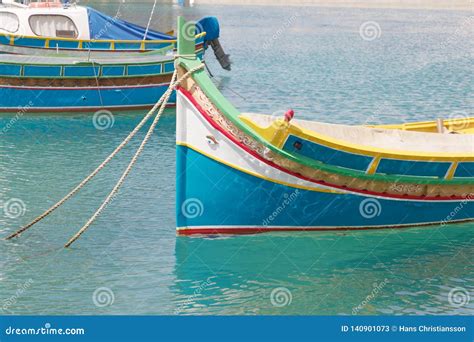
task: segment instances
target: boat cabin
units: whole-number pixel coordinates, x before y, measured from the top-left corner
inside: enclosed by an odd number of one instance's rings
[[[0,0],[0,33],[34,37],[63,38],[79,39],[86,40],[91,39],[88,20],[88,8],[74,5],[57,0],[43,1]]]

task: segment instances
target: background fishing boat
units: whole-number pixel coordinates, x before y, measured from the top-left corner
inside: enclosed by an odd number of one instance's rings
[[[103,57],[110,56],[135,56],[145,54],[149,52],[166,54],[175,49],[176,40],[172,33],[164,33],[150,29],[154,7],[147,27],[143,27],[120,19],[121,13],[117,12],[115,16],[111,17],[94,9],[59,0],[35,1],[26,1],[4,0],[0,4],[0,52],[15,54],[35,55]],[[197,22],[198,33],[207,32],[205,38],[198,43],[205,47],[209,45],[218,53],[226,68],[230,68],[230,63],[221,46],[218,39],[220,30],[218,20],[214,17],[205,17]]]
[[[358,229],[390,228],[449,223],[473,220],[474,213],[474,118],[383,127],[371,127],[330,124],[293,119],[293,112],[288,110],[283,119],[265,115],[241,113],[227,101],[210,80],[205,71],[199,70],[182,83],[177,96],[177,229],[180,234],[253,233],[272,231]],[[194,42],[179,32],[179,53],[185,55],[192,54]],[[180,75],[202,63],[197,58],[180,58]],[[179,24],[181,29],[185,24],[181,17]]]
[[[29,112],[69,112],[73,111],[90,112],[102,109],[115,110],[124,110],[146,108],[153,106],[168,87],[174,68],[174,60],[172,56],[149,55],[143,56],[138,59],[133,57],[123,57],[119,59],[109,58],[96,58],[91,60],[68,57],[45,57],[15,56],[15,62],[10,55],[0,55],[0,111],[7,112],[15,112],[22,108]],[[202,59],[203,53],[203,48],[198,48],[196,52]],[[169,104],[174,105],[174,94]]]
[[[11,1],[0,7],[0,50],[5,53],[0,55],[0,112],[14,112],[26,107],[29,112],[67,112],[74,111],[89,112],[103,109],[112,110],[126,110],[152,107],[163,94],[167,87],[174,69],[174,59],[176,39],[169,35],[154,31],[103,14],[90,8],[67,4],[58,1],[30,2],[26,5]],[[196,52],[202,59],[206,49],[211,45],[223,69],[230,70],[229,56],[225,54],[218,40],[220,32],[218,20],[214,17],[206,17],[197,23],[200,29],[196,36]],[[170,101],[170,105],[174,105],[174,94]],[[27,32],[20,36],[18,32]]]

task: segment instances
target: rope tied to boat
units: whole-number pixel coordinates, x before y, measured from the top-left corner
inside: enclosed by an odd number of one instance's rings
[[[153,107],[144,117],[134,129],[98,167],[65,196],[60,200],[32,221],[7,237],[6,240],[9,240],[19,236],[24,232],[49,215],[71,198],[76,194],[105,167],[130,141],[138,132],[155,112],[159,108],[158,112],[155,117],[145,137],[120,178],[112,190],[101,205],[85,224],[65,245],[66,248],[72,245],[92,224],[100,215],[113,198],[120,188],[133,167],[151,136],[168,102],[173,90],[183,81],[195,72],[204,68],[203,62],[192,68],[177,79],[177,65],[175,62],[175,69],[169,87],[159,100]],[[185,58],[187,57],[176,55],[175,58],[181,57]]]

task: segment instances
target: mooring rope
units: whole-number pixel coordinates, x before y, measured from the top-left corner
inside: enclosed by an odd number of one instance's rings
[[[155,7],[156,9],[157,0],[155,0],[150,15],[146,28],[145,33],[143,39],[144,42],[147,38],[147,37],[151,23],[153,15],[154,15]]]
[[[145,124],[153,114],[163,103],[168,92],[165,92],[160,99],[154,106],[145,116],[134,129],[108,157],[89,175],[64,197],[32,221],[7,237],[6,241],[17,237],[53,212],[62,205],[79,191],[103,169],[131,140],[136,134]],[[176,87],[176,85],[180,83],[191,74],[200,69],[203,68],[203,64],[202,64],[186,72],[179,80],[173,83],[170,83],[168,90]],[[181,57],[185,58],[188,56],[174,56],[177,57]]]
[[[205,64],[201,64],[196,67],[191,69],[182,76],[176,82],[177,74],[177,67],[175,68],[169,88],[166,91],[164,95],[164,99],[153,121],[142,142],[125,170],[112,190],[100,206],[81,229],[66,243],[65,248],[70,247],[92,224],[100,215],[102,212],[108,205],[123,184],[138,159],[138,158],[143,151],[154,131],[168,102],[174,88],[190,75],[196,71],[203,68]]]

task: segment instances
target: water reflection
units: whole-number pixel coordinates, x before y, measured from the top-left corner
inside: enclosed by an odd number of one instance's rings
[[[474,312],[474,302],[459,307],[453,306],[448,300],[449,291],[458,285],[472,293],[472,260],[474,249],[466,237],[474,238],[474,233],[467,231],[473,225],[465,224],[442,229],[435,228],[413,229],[398,232],[382,231],[328,234],[324,233],[280,234],[219,238],[178,238],[176,244],[175,282],[171,290],[175,295],[176,313],[183,314],[352,314],[404,314],[415,313],[466,314]],[[279,289],[287,289],[291,301],[288,305],[278,306],[272,298],[272,292]],[[366,303],[366,298],[373,292],[377,294]]]

